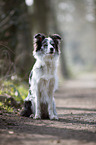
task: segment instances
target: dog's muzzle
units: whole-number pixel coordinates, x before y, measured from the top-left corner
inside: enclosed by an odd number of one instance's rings
[[[55,53],[55,49],[54,48],[50,48],[50,54],[51,54]]]

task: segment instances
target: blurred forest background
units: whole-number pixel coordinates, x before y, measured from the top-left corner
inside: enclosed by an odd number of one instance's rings
[[[94,73],[96,76],[96,0],[15,0],[17,1],[11,0],[0,0],[0,85],[1,91],[0,89],[1,96],[16,96],[22,99],[27,95],[28,88],[23,90],[26,80],[28,83],[28,77],[33,65],[35,61],[32,55],[33,47],[33,38],[36,33],[43,33],[47,35],[47,36],[51,34],[58,33],[62,37],[61,46],[61,52],[59,70],[60,70],[59,74],[65,79],[73,78],[78,78],[78,75],[84,73]],[[23,82],[21,86],[21,81]]]

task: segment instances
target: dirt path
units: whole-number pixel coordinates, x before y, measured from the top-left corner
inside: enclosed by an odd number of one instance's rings
[[[16,114],[0,113],[0,145],[41,145],[45,144],[52,145],[58,144],[63,145],[96,145],[96,87],[94,87],[89,82],[89,85],[84,87],[84,83],[79,83],[76,86],[76,82],[69,81],[64,84],[65,87],[58,90],[55,95],[58,115],[60,119],[59,121],[41,120],[34,120],[30,118],[24,118],[17,115]]]

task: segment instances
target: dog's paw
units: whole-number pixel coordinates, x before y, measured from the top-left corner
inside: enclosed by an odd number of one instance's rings
[[[58,116],[55,115],[51,115],[53,116],[50,116],[50,120],[59,120]]]
[[[41,119],[41,116],[39,115],[35,115],[34,119],[38,119],[36,120]]]

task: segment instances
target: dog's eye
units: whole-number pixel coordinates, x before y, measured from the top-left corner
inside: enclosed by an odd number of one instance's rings
[[[44,47],[47,47],[49,45],[45,44],[44,43]]]
[[[54,47],[54,43],[50,44]]]

